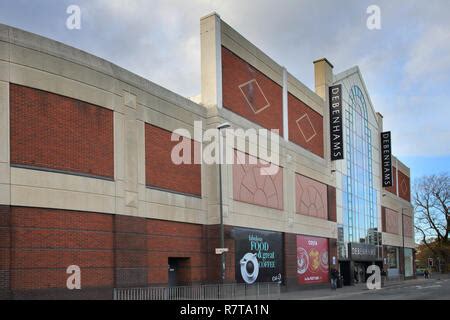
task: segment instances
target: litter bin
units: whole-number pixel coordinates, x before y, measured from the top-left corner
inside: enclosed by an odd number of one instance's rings
[[[343,276],[340,276],[338,279],[337,284],[337,288],[342,288],[343,286],[344,279]]]

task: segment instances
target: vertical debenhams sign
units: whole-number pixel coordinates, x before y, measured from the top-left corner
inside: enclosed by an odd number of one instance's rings
[[[329,89],[330,118],[330,134],[331,156],[331,161],[344,159],[343,140],[343,127],[342,104],[342,87],[339,83],[339,85],[330,86]]]
[[[391,148],[391,132],[382,132],[381,135],[382,168],[383,187],[389,187],[393,185],[392,161]]]

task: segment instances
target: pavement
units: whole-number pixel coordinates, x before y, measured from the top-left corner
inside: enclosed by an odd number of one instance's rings
[[[450,275],[433,274],[433,279],[428,279],[420,278],[416,279],[391,282],[387,282],[381,289],[375,290],[369,290],[365,284],[361,284],[352,286],[345,286],[336,290],[326,289],[316,289],[288,292],[281,293],[280,300],[450,300]]]

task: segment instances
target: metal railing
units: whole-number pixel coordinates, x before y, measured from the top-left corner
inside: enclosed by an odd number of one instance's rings
[[[133,288],[114,288],[114,300],[256,300],[260,299],[267,300],[275,300],[280,298],[281,283],[256,283],[251,285],[245,284],[238,284],[234,283],[232,284],[199,285],[172,287],[155,287]]]

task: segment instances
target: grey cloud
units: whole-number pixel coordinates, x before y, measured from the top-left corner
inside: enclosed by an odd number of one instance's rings
[[[358,64],[365,79],[376,109],[384,114],[386,128],[393,129],[396,142],[395,153],[399,156],[416,152],[410,140],[416,127],[425,128],[433,127],[428,136],[416,134],[414,143],[420,143],[424,146],[423,153],[450,154],[450,151],[433,142],[445,139],[446,124],[426,116],[418,118],[424,103],[412,102],[407,96],[420,94],[427,102],[427,109],[440,118],[449,118],[449,108],[445,103],[450,100],[447,88],[450,71],[449,51],[450,45],[445,35],[450,34],[450,21],[447,16],[450,8],[450,1],[444,0],[366,0],[354,0],[340,1],[331,0],[275,1],[265,0],[251,1],[225,0],[221,1],[195,0],[134,0],[89,0],[57,1],[44,0],[39,1],[1,1],[0,6],[0,22],[5,22],[67,43],[102,57],[185,96],[197,95],[200,91],[200,62],[199,17],[216,10],[223,19],[307,85],[313,89],[313,60],[324,55],[335,65],[335,71],[339,72]],[[69,31],[64,27],[65,7],[72,3],[81,5],[83,17],[81,31]],[[373,3],[381,7],[382,29],[378,31],[371,31],[366,28],[366,8]]]

